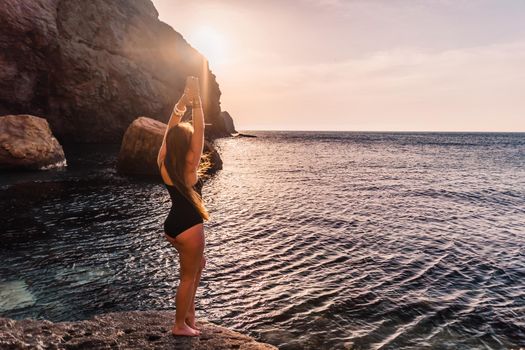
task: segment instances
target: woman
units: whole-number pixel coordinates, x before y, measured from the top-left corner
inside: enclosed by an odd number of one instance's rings
[[[203,220],[208,218],[208,214],[203,204],[201,195],[202,181],[199,176],[205,170],[206,166],[201,160],[204,142],[204,117],[199,90],[198,77],[191,76],[187,78],[184,93],[176,104],[167,126],[163,141],[158,154],[158,164],[161,175],[172,201],[172,207],[164,223],[165,237],[178,250],[180,265],[180,278],[176,296],[176,320],[172,330],[173,335],[197,336],[201,333],[195,324],[195,295],[205,263],[204,251],[205,241],[203,226]],[[186,110],[186,105],[191,105],[193,126],[189,123],[180,121]]]

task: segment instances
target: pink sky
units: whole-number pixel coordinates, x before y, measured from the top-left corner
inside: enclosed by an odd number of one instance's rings
[[[221,107],[232,115],[239,130],[326,130],[429,131],[525,131],[525,2],[518,0],[476,0],[362,0],[264,0],[205,0],[193,1],[153,0],[161,19],[183,35],[188,42],[207,57],[222,90]]]

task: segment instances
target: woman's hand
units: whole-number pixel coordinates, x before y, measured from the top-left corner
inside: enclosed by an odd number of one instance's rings
[[[186,106],[192,105],[193,101],[200,99],[199,83],[198,78],[193,76],[188,76],[186,80],[186,85],[184,89],[184,92],[177,103],[178,110],[184,110]]]
[[[199,82],[198,77],[192,76],[188,76],[186,80],[186,85],[184,95],[186,95],[189,102],[190,103],[199,98],[200,96]]]

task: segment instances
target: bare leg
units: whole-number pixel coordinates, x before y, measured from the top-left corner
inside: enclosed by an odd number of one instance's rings
[[[193,288],[193,280],[189,279],[181,279],[178,286],[176,296],[176,320],[175,325],[172,330],[172,333],[176,335],[183,335],[194,336],[199,334],[186,324],[184,318],[180,316],[186,312],[187,312],[189,306],[189,302],[191,302],[191,295]]]
[[[194,283],[194,288],[191,303],[186,316],[185,321],[188,326],[194,329],[199,330],[195,323],[195,299],[196,291],[199,285],[201,278],[203,268],[205,267],[206,261],[205,257],[203,255],[201,264],[196,276]]]
[[[185,319],[191,305],[195,289],[195,283],[200,267],[202,259],[204,247],[204,236],[202,223],[190,228],[177,236],[174,240],[177,244],[174,244],[179,253],[180,269],[180,278],[179,285],[177,289],[176,300],[176,317],[175,324],[171,332],[175,335],[180,335],[195,336],[200,334],[200,332],[190,327],[186,324]]]

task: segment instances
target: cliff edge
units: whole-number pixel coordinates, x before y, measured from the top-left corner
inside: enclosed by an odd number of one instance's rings
[[[61,322],[55,323],[45,320],[34,320],[30,319],[14,320],[0,317],[0,349],[32,349],[36,348],[55,349],[189,349],[201,350],[220,349],[261,350],[273,350],[278,348],[265,343],[261,343],[250,337],[206,321],[198,321],[197,325],[201,330],[201,335],[197,337],[173,336],[170,331],[175,317],[175,312],[169,311],[134,311],[130,312],[120,312],[98,315],[89,320],[73,322]]]

